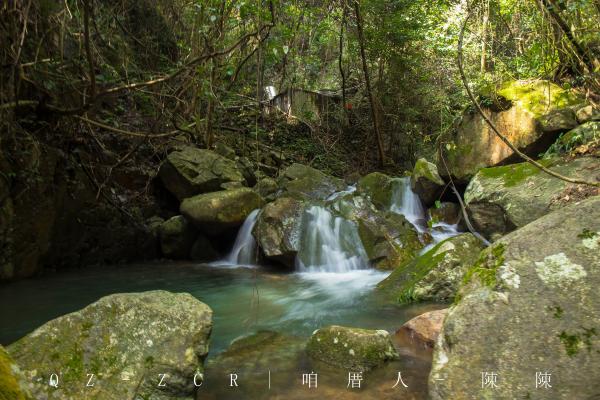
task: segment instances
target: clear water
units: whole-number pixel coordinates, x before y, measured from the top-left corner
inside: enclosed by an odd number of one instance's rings
[[[177,292],[188,292],[210,306],[214,312],[214,324],[208,360],[207,383],[203,398],[261,398],[267,393],[269,399],[282,395],[293,398],[323,398],[324,392],[329,397],[341,394],[366,398],[380,398],[394,384],[399,369],[413,386],[405,392],[406,398],[425,398],[427,376],[430,366],[430,358],[415,353],[414,344],[398,343],[398,349],[403,355],[401,361],[393,362],[371,373],[369,389],[358,394],[347,392],[342,380],[347,379],[347,372],[313,364],[304,355],[304,342],[316,328],[332,324],[386,330],[393,332],[409,319],[423,312],[440,307],[436,305],[423,305],[400,308],[380,304],[370,295],[375,284],[385,277],[385,273],[367,269],[336,273],[330,272],[274,273],[258,268],[220,268],[213,266],[186,264],[153,263],[118,267],[96,267],[60,273],[4,285],[0,289],[0,344],[7,345],[51,319],[82,308],[108,294],[162,289]],[[228,364],[218,361],[218,354],[224,351],[233,339],[265,329],[275,331],[298,338],[300,345],[293,347],[285,346],[269,350],[269,367],[280,387],[271,392],[264,389],[264,369],[253,370],[247,374],[258,374],[256,382],[248,384],[242,392],[222,392],[227,387],[220,381]],[[306,393],[298,373],[307,368],[322,371],[322,391]]]

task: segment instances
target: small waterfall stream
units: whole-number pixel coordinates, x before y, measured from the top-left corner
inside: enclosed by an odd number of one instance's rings
[[[352,222],[334,215],[326,207],[314,205],[306,210],[303,219],[303,225],[297,262],[298,270],[302,272],[330,272],[341,273],[368,268],[367,256],[360,239],[356,225]]]
[[[246,219],[239,231],[231,251],[221,263],[223,264],[236,265],[254,265],[256,262],[256,242],[252,234],[252,231],[257,220],[260,209],[256,209],[251,212]]]

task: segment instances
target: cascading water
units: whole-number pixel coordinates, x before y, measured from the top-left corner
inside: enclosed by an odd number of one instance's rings
[[[430,218],[426,213],[419,197],[411,189],[409,177],[400,178],[394,179],[390,211],[403,215],[416,228],[419,233],[429,233],[433,241],[423,249],[422,253],[426,252],[436,244],[448,238],[455,236],[459,234],[457,226],[441,222],[432,223],[430,227],[427,222]]]
[[[409,177],[405,177],[401,178],[397,178],[393,180],[393,186],[390,210],[395,213],[402,214],[420,232],[426,231],[427,225],[426,223],[427,219],[426,214],[419,197],[411,189]]]
[[[239,231],[232,249],[225,259],[220,264],[239,265],[253,265],[256,261],[256,242],[252,234],[252,231],[256,223],[260,210],[256,209],[249,214]]]
[[[300,249],[297,259],[298,270],[302,272],[330,272],[341,273],[368,268],[367,256],[360,239],[356,225],[352,222],[338,216],[334,216],[326,207],[314,205],[306,210],[303,218],[302,231],[300,242]]]

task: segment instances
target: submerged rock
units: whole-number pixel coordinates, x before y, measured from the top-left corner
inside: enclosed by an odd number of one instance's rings
[[[396,335],[405,335],[412,339],[424,344],[432,349],[442,328],[442,325],[449,309],[443,309],[441,310],[430,311],[413,318],[404,324],[396,333]]]
[[[239,188],[234,189],[202,194],[186,199],[181,203],[180,208],[181,213],[192,222],[195,226],[208,235],[216,235],[221,233],[229,228],[240,226],[251,212],[263,205],[263,200],[256,192],[249,188]]]
[[[191,399],[196,389],[193,382],[195,376],[198,383],[202,381],[203,361],[208,352],[208,339],[212,326],[212,310],[186,292],[177,294],[164,291],[151,291],[140,293],[116,294],[105,297],[81,310],[52,320],[10,346],[8,350],[32,384],[32,392],[36,398],[68,400],[77,400],[92,397],[99,400],[140,398],[147,399]],[[59,388],[52,388],[47,384],[52,373],[58,374]],[[85,385],[89,378],[88,373],[96,374],[96,385],[92,388]],[[165,374],[163,387],[157,386],[161,378],[160,374]]]
[[[245,179],[236,162],[212,151],[189,146],[185,146],[179,150],[171,152],[161,166],[158,175],[167,189],[180,200],[199,194],[221,190],[223,184],[230,183],[245,184]]]
[[[370,330],[338,326],[333,325],[316,330],[311,337],[307,346],[308,355],[312,358],[332,365],[352,371],[368,371],[380,365],[386,361],[398,359],[398,354],[392,343],[389,333],[384,330]]]
[[[259,216],[255,227],[253,231],[253,235],[266,257],[293,268],[296,255],[299,249],[299,243],[301,231],[302,217],[305,206],[304,202],[288,197],[282,197],[265,206]]]
[[[302,199],[324,200],[334,193],[345,188],[343,180],[328,175],[314,168],[301,164],[296,163],[283,170],[278,180],[280,186],[287,196]]]
[[[516,146],[522,151],[534,157],[543,152],[555,141],[559,134],[573,128],[574,117],[573,112],[569,107],[581,103],[582,99],[550,82],[544,81],[516,81],[505,84],[497,93],[500,98],[512,105],[508,107],[500,107],[486,110],[487,115],[500,131]],[[479,169],[497,165],[514,156],[513,151],[500,140],[478,113],[470,110],[463,118],[455,132],[441,137],[443,148],[442,155],[451,175],[461,182],[467,182]],[[443,175],[447,174],[443,160],[439,159],[436,163]],[[553,114],[554,110],[566,110]],[[551,117],[543,117],[549,113]]]
[[[191,248],[197,236],[197,232],[191,223],[186,220],[183,216],[179,215],[171,218],[160,225],[159,230],[160,245],[162,253],[165,257],[173,259],[185,259],[189,258]]]
[[[10,356],[2,346],[0,346],[0,399],[5,400],[33,400],[33,398],[29,392],[25,378],[19,367],[15,363]]]
[[[433,366],[429,382],[430,397],[435,400],[458,398],[471,399],[493,398],[592,399],[600,396],[600,387],[589,382],[600,382],[600,297],[597,292],[600,281],[600,197],[593,197],[548,214],[502,238],[482,254],[481,258],[467,273],[465,286],[461,289],[459,301],[450,309],[435,347]],[[498,389],[482,388],[480,374],[485,371],[498,373]],[[535,389],[536,372],[551,372],[551,389]]]
[[[393,178],[380,172],[374,172],[367,175],[358,180],[357,187],[358,193],[366,195],[377,208],[381,210],[388,210],[390,207],[393,189]]]
[[[481,169],[469,184],[464,196],[471,221],[475,229],[487,238],[495,239],[517,228],[521,227],[566,204],[584,197],[598,194],[598,190],[568,183],[545,173],[529,163],[522,163],[512,165]],[[600,159],[591,157],[587,157],[565,162],[544,160],[540,161],[554,171],[573,178],[578,177],[593,181],[600,181]]]
[[[420,158],[415,164],[411,178],[411,189],[417,194],[424,204],[428,206],[433,204],[437,200],[443,189],[445,183],[438,173],[437,166],[423,158]]]
[[[465,233],[445,240],[439,243],[427,252],[404,264],[395,269],[389,276],[377,285],[377,292],[389,300],[395,302],[404,303],[422,301],[435,301],[440,302],[452,300],[456,294],[459,286],[469,266],[475,262],[483,247],[482,242],[469,233]]]

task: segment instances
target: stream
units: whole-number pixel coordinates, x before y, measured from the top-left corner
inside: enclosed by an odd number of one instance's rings
[[[162,289],[174,292],[188,292],[211,307],[214,313],[214,325],[206,367],[206,381],[201,389],[202,398],[324,398],[371,398],[396,397],[426,399],[427,378],[431,361],[431,352],[401,338],[394,337],[395,344],[401,355],[400,359],[366,374],[363,387],[359,391],[347,388],[348,373],[307,359],[303,350],[304,343],[316,329],[328,325],[342,325],[395,332],[403,323],[424,312],[445,307],[437,304],[421,304],[401,307],[382,303],[372,294],[374,286],[390,273],[370,269],[355,225],[333,214],[324,206],[311,206],[305,212],[301,246],[295,272],[284,272],[253,265],[255,243],[251,233],[258,212],[253,212],[241,228],[230,253],[221,261],[209,264],[159,262],[122,266],[106,266],[67,271],[9,284],[0,291],[0,304],[7,305],[0,308],[0,343],[6,346],[51,319],[82,308],[108,294]],[[278,332],[283,336],[259,351],[231,355],[225,351],[234,339],[265,330]],[[425,213],[403,181],[399,186],[400,193],[391,210],[404,214],[421,231],[427,228]],[[308,391],[301,383],[302,373],[319,370],[319,392]],[[237,372],[244,383],[241,393],[228,387],[228,373]],[[393,387],[399,372],[409,388]],[[454,233],[451,226],[438,240]],[[271,388],[265,386],[270,373]]]

